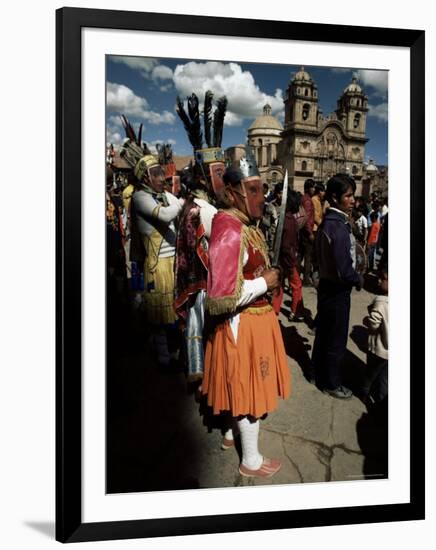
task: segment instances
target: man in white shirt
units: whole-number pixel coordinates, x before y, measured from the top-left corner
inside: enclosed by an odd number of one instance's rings
[[[356,233],[356,237],[361,244],[366,243],[368,232],[368,222],[366,217],[363,212],[363,208],[359,207],[356,214],[355,219]]]

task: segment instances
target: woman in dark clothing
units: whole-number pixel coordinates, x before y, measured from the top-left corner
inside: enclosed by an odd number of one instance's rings
[[[351,291],[353,286],[360,291],[362,279],[355,269],[355,240],[351,230],[349,217],[354,206],[354,193],[356,188],[354,180],[345,174],[339,174],[332,177],[327,184],[326,198],[330,206],[317,233],[316,248],[319,265],[320,282],[318,292],[317,327],[312,357],[318,386],[334,397],[345,399],[352,396],[352,391],[343,386],[340,369],[342,360],[345,353],[348,336]]]

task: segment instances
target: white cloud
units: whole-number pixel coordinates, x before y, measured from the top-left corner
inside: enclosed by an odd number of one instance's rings
[[[123,140],[123,139],[120,133],[116,132],[111,132],[108,126],[107,130],[106,139],[108,145],[113,144],[115,148],[118,148],[121,144]]]
[[[369,111],[368,112],[368,116],[371,116],[381,121],[386,122],[388,121],[388,103],[385,102],[375,106],[369,105],[368,107]]]
[[[284,125],[285,113],[284,107],[283,109],[275,114],[275,115],[279,121]]]
[[[230,126],[241,126],[244,120],[245,119],[241,116],[233,112],[228,110],[226,113],[225,118],[225,125]]]
[[[106,140],[108,144],[112,143],[115,147],[119,147],[125,138],[124,130],[119,116],[112,115],[108,118],[106,130]]]
[[[145,98],[137,97],[132,90],[126,86],[122,84],[107,82],[107,107],[109,111],[114,111],[133,116],[142,117],[147,110],[148,104]]]
[[[111,61],[118,63],[123,64],[131,68],[140,72],[143,77],[148,78],[151,72],[156,65],[158,65],[158,60],[154,58],[133,57],[115,56],[111,56]]]
[[[151,111],[144,113],[143,118],[151,124],[157,125],[162,124],[172,124],[177,120],[174,114],[166,110],[162,112],[164,113],[159,113]]]
[[[161,92],[166,92],[173,88],[173,71],[168,67],[164,65],[158,65],[152,70],[151,77],[158,87]]]
[[[151,73],[151,76],[153,80],[172,80],[173,78],[173,73],[172,69],[164,65],[159,65],[155,67],[154,67]]]
[[[355,74],[364,88],[369,87],[375,91],[374,95],[381,97],[386,97],[388,88],[388,71],[380,70],[358,70]]]
[[[174,114],[166,110],[160,113],[149,110],[149,106],[147,100],[134,94],[132,90],[125,85],[107,82],[107,105],[108,111],[116,112],[145,121],[155,125],[164,124],[173,124],[176,119]]]
[[[225,120],[225,124],[231,126],[241,125],[244,118],[253,119],[262,114],[262,110],[266,102],[270,104],[274,115],[283,109],[283,93],[281,89],[276,90],[274,96],[262,92],[249,71],[243,71],[240,65],[236,63],[208,62],[190,62],[184,65],[178,65],[174,72],[174,84],[180,96],[184,98],[194,93],[199,96],[201,102],[207,89],[214,93],[215,100],[225,94],[228,100],[228,110]]]
[[[113,127],[117,128],[121,130],[123,128],[120,116],[118,115],[111,115],[108,119],[108,123]]]

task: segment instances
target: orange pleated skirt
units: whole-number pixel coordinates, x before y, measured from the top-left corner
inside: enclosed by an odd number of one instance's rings
[[[279,325],[275,314],[272,310],[261,314],[244,312],[241,313],[236,343],[228,320],[218,325],[206,343],[204,373],[202,392],[207,395],[207,404],[212,407],[214,415],[223,411],[230,411],[232,416],[247,415],[259,418],[278,407],[278,398],[287,398],[290,394],[290,372]]]

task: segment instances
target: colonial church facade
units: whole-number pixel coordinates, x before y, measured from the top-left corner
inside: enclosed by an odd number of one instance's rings
[[[307,178],[325,182],[333,175],[340,172],[349,173],[357,182],[357,194],[365,194],[366,173],[364,164],[366,137],[366,121],[368,110],[368,99],[354,77],[338,99],[336,112],[324,117],[318,103],[318,88],[310,74],[302,68],[289,83],[285,98],[285,114],[284,127],[271,113],[271,107],[267,104],[263,110],[263,114],[255,120],[248,130],[247,141],[254,149],[263,181],[272,186],[275,180],[282,180],[287,168],[289,185],[295,190],[302,191]]]

